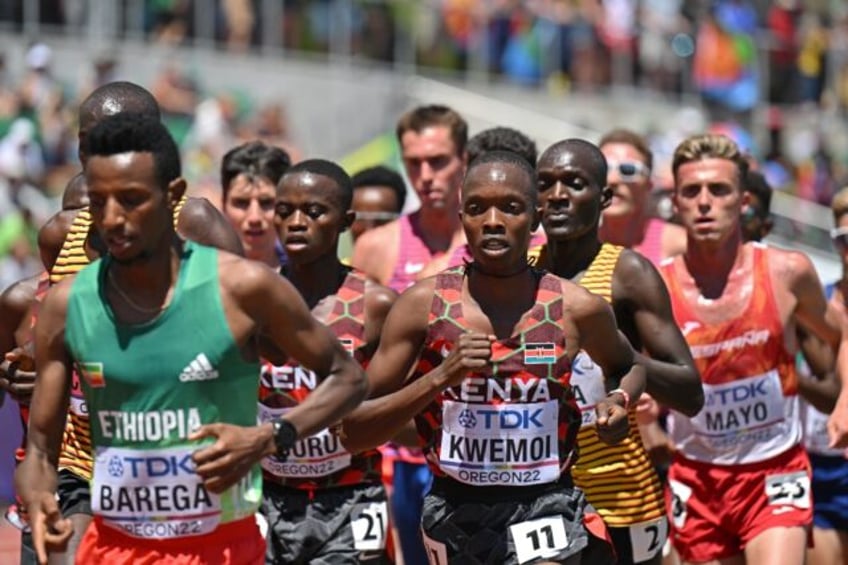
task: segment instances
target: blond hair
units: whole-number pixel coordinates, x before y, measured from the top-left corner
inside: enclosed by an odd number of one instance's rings
[[[740,187],[744,186],[743,181],[748,172],[749,166],[748,160],[733,140],[723,135],[710,133],[691,136],[679,144],[674,153],[672,164],[672,169],[675,180],[679,169],[682,165],[692,162],[711,158],[728,160],[735,163],[739,174],[738,178]]]
[[[843,187],[833,196],[830,207],[834,218],[834,223],[838,223],[842,216],[848,213],[848,187]]]

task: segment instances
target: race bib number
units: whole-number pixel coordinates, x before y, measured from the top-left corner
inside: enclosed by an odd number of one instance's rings
[[[448,561],[446,545],[430,538],[424,533],[422,528],[422,540],[426,552],[429,565],[448,565]]]
[[[679,529],[682,528],[686,520],[688,511],[687,506],[692,493],[692,489],[686,485],[675,480],[669,479],[668,483],[672,495],[671,510],[671,514],[674,526]]]
[[[754,444],[769,441],[781,432],[781,424],[785,421],[784,408],[784,399],[780,379],[776,369],[767,373],[719,385],[704,384],[705,403],[703,409],[691,420],[697,433],[717,452],[749,445],[748,451],[752,449]]]
[[[802,509],[809,509],[811,506],[811,488],[809,475],[804,471],[767,476],[765,480],[765,493],[768,498],[770,505],[787,505]]]
[[[606,397],[603,374],[601,370],[584,351],[580,351],[572,364],[572,370],[571,385],[575,395],[575,399],[581,411],[583,427],[593,425],[596,419],[595,405]]]
[[[276,476],[287,478],[318,478],[333,474],[349,466],[351,462],[351,455],[343,446],[338,436],[328,429],[324,429],[314,435],[298,440],[289,452],[288,457],[284,460],[271,456],[264,458],[261,463],[262,468]],[[259,403],[259,414],[260,422],[267,422],[286,413],[289,409],[285,408],[281,409],[271,408]]]
[[[217,527],[221,518],[220,496],[206,490],[195,470],[191,455],[196,448],[183,446],[156,450],[145,450],[98,447],[96,451],[92,489],[92,506],[94,514],[103,519],[106,524],[134,537],[152,539],[172,539],[207,534]]]
[[[495,405],[475,404],[445,400],[443,406],[441,449],[439,455],[439,465],[446,474],[464,483],[477,486],[504,485],[518,486],[549,483],[559,479],[558,410],[557,400],[533,403],[515,403]]]
[[[566,533],[565,524],[562,516],[557,516],[518,523],[509,527],[511,537],[515,548],[517,560],[519,564],[542,558],[553,558],[568,546],[569,542]]]
[[[381,550],[385,548],[388,523],[387,503],[382,502],[355,504],[351,517],[351,526],[354,539],[354,548],[360,551],[368,551]]]
[[[668,536],[668,520],[664,517],[660,519],[633,525],[628,528],[633,555],[632,558],[634,563],[637,563],[650,560],[661,551]]]

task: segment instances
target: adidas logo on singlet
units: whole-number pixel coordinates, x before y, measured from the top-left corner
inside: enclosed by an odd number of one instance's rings
[[[201,381],[217,379],[219,375],[218,371],[214,369],[210,362],[204,353],[200,353],[188,366],[186,366],[180,374],[179,379],[182,382]]]

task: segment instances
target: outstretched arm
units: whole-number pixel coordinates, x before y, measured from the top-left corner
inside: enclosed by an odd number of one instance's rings
[[[73,532],[69,521],[62,518],[55,497],[57,482],[56,470],[69,400],[72,362],[66,348],[64,337],[67,305],[71,279],[67,279],[49,292],[40,311],[35,330],[37,375],[35,390],[30,409],[28,438],[25,458],[15,473],[16,488],[28,513],[33,535],[33,541],[40,563],[46,563],[48,550],[62,551]]]
[[[623,252],[617,263],[613,283],[613,294],[615,309],[620,321],[631,320],[633,325],[622,323],[622,328],[632,343],[641,344],[649,356],[636,352],[636,360],[645,367],[647,378],[646,391],[661,404],[691,417],[697,414],[703,406],[704,396],[700,378],[687,344],[673,317],[670,298],[664,282],[654,266],[637,253]]]

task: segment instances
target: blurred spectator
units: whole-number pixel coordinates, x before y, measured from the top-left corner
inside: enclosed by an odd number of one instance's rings
[[[828,37],[820,15],[810,13],[803,16],[801,28],[800,50],[797,62],[800,79],[800,96],[801,102],[810,103],[817,106],[821,100],[826,78]]]
[[[0,260],[0,291],[4,290],[10,285],[24,278],[30,277],[39,273],[43,268],[40,261],[36,256],[35,251],[29,239],[23,235],[19,235],[12,244],[8,254]]]

